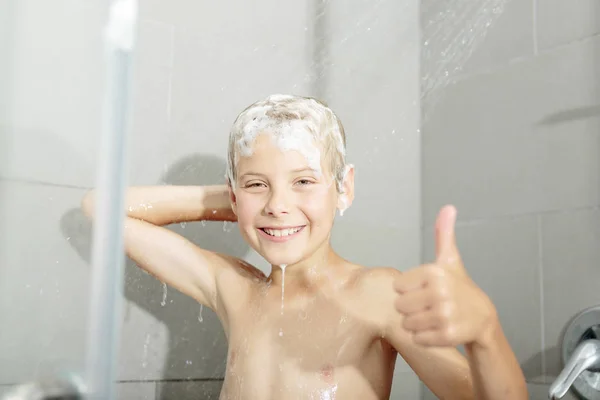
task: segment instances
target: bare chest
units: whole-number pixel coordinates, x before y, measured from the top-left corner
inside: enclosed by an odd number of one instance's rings
[[[236,323],[231,325],[227,372],[223,399],[229,393],[232,399],[252,398],[257,399],[286,398],[321,399],[343,399],[346,391],[354,399],[357,392],[363,393],[363,398],[379,398],[379,390],[373,388],[373,384],[385,392],[387,386],[390,358],[395,358],[391,351],[374,336],[374,331],[353,316],[351,311],[331,301],[315,301],[301,304],[287,303],[275,306],[270,302],[268,306],[256,302],[236,318]]]

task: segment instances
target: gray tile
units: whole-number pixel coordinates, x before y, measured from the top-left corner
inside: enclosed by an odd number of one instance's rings
[[[317,60],[325,71],[325,75],[331,74],[332,68],[336,75],[368,74],[379,75],[381,70],[392,64],[397,73],[397,79],[403,80],[403,68],[417,66],[420,32],[418,22],[418,2],[406,2],[402,3],[381,1],[367,2],[360,0],[350,0],[348,1],[329,1],[323,7],[323,37],[312,43],[313,47],[321,43],[321,54]],[[354,90],[353,86],[343,86],[345,94]],[[396,82],[386,81],[391,86]],[[414,79],[411,73],[410,80]],[[334,89],[338,86],[333,84]]]
[[[538,384],[530,383],[528,384],[529,398],[531,400],[547,400],[548,398],[549,386],[551,385],[545,384]],[[577,396],[570,392],[561,399],[566,400],[577,400],[578,398]]]
[[[600,295],[597,284],[600,280],[600,270],[597,263],[600,258],[600,251],[598,244],[600,237],[600,211],[595,210],[569,211],[543,216],[543,234],[542,238],[543,254],[543,276],[545,319],[546,363],[547,374],[551,380],[557,376],[562,367],[559,356],[559,338],[563,329],[568,322],[577,312],[594,305],[600,304]]]
[[[345,10],[340,9],[341,2],[331,2],[332,36],[328,49],[332,62],[325,66],[327,100],[343,122],[347,138],[347,160],[355,166],[355,198],[353,204],[338,221],[365,226],[380,226],[393,227],[402,231],[417,230],[420,217],[413,212],[420,207],[420,145],[418,100],[419,96],[418,30],[415,7],[389,2],[368,3],[356,1],[351,3],[353,8]],[[369,55],[369,62],[365,62],[365,54]],[[396,167],[401,159],[402,168]],[[356,9],[364,11],[357,15]]]
[[[102,124],[102,103],[104,75],[104,45],[102,39],[107,7],[105,2],[92,2],[76,4],[66,0],[56,2],[51,6],[25,0],[15,3],[14,39],[10,70],[10,89],[5,96],[8,104],[8,113],[0,131],[0,148],[10,149],[10,157],[0,160],[0,176],[90,187],[95,178],[95,163]]]
[[[419,265],[419,243],[418,232],[416,228],[403,229],[399,227],[391,227],[374,221],[370,224],[353,222],[344,220],[345,216],[336,222],[332,236],[332,246],[339,254],[353,262],[370,267],[391,267],[401,270],[406,270]],[[374,235],[377,235],[377,239],[373,240]]]
[[[428,387],[423,384],[421,384],[421,397],[418,398],[421,400],[438,400],[438,398]]]
[[[419,225],[419,215],[414,213],[420,206],[420,141],[418,111],[411,105],[418,93],[416,64],[414,69],[408,66],[402,69],[399,62],[380,67],[377,75],[358,73],[351,76],[335,75],[332,79],[338,88],[353,86],[353,96],[345,96],[342,90],[336,90],[331,95],[331,105],[343,121],[347,137],[347,160],[355,166],[355,198],[352,205],[340,220],[348,220],[362,224],[383,223],[403,229],[410,229]],[[406,72],[406,79],[394,81],[399,69]],[[412,65],[412,60],[407,59],[406,63]],[[396,167],[401,159],[401,167]],[[363,118],[368,114],[372,118]]]
[[[514,59],[532,55],[534,51],[533,34],[533,7],[532,0],[524,1],[502,1],[473,3],[464,1],[448,3],[426,0],[421,3],[421,22],[423,29],[422,61],[424,74],[431,79],[444,80],[447,71],[449,77],[459,74],[467,74],[477,71],[486,70],[505,64]]]
[[[121,382],[117,384],[117,400],[154,400],[156,397],[156,382]]]
[[[71,208],[78,207],[84,191],[57,187],[0,181],[0,218],[3,222],[0,227],[0,324],[3,328],[0,337],[0,383],[26,382],[41,375],[57,372],[80,372],[83,365],[87,335],[89,286],[89,268],[72,246],[79,240],[76,227],[68,226],[68,216]]]
[[[539,376],[543,370],[539,355],[541,348],[541,322],[540,289],[538,266],[538,230],[536,216],[511,219],[505,219],[458,226],[456,230],[458,246],[469,274],[475,282],[492,300],[497,310],[505,334],[528,379]],[[426,230],[423,242],[426,263],[433,260],[435,245],[432,230]]]
[[[421,388],[420,381],[415,373],[411,371],[397,371],[394,375],[394,379],[391,392],[390,399],[399,399],[416,400],[420,398]]]
[[[527,388],[528,386],[529,400],[548,400],[549,384],[544,384],[528,383]],[[423,390],[421,400],[439,400],[430,390],[423,386]],[[569,393],[562,399],[567,400],[576,400],[577,398],[573,393]]]
[[[157,396],[162,400],[218,400],[223,382],[223,381],[218,380],[216,381],[206,381],[172,382],[158,382],[158,391]]]
[[[537,23],[538,45],[541,50],[564,44],[600,33],[600,3],[595,0],[580,0],[576,2],[567,2],[560,0],[537,0]]]
[[[308,20],[307,13],[309,7],[299,4],[293,8],[288,4],[284,5],[274,0],[264,0],[253,4],[232,2],[218,4],[183,0],[175,0],[169,3],[159,0],[147,0],[140,3],[140,15],[145,19],[172,24],[179,29],[187,29],[200,31],[199,26],[208,36],[209,32],[222,34],[228,31],[232,34],[245,33],[259,29],[263,26],[269,24],[281,34],[289,33],[290,21],[297,19],[304,22]],[[304,24],[302,30],[294,31],[297,36],[303,32]]]
[[[595,205],[600,202],[600,169],[594,168],[598,163],[597,152],[592,152],[598,145],[600,83],[597,79],[597,66],[596,55],[600,50],[600,38],[558,49],[548,54],[515,64],[492,74],[473,77],[460,82],[448,89],[425,123],[423,139],[423,190],[424,224],[431,225],[439,206],[451,202],[458,206],[460,219],[473,219]],[[564,77],[557,81],[556,76]]]
[[[234,15],[224,10],[228,17],[219,20],[219,16],[209,12],[211,22],[205,25],[200,21],[194,21],[195,26],[202,26],[202,30],[178,29],[175,36],[174,67],[172,89],[172,121],[171,130],[177,139],[170,141],[170,146],[166,149],[173,162],[191,154],[200,154],[221,159],[225,159],[228,133],[236,115],[253,102],[273,93],[289,93],[307,94],[306,76],[309,71],[306,49],[304,10],[300,5],[281,14],[278,6],[264,10],[264,2],[248,9],[238,8]],[[294,35],[281,35],[281,28],[285,25],[285,32],[299,32]],[[269,22],[262,23],[249,15],[267,18]],[[218,179],[223,182],[224,167]],[[222,43],[233,43],[226,50]],[[185,13],[193,13],[188,9]]]

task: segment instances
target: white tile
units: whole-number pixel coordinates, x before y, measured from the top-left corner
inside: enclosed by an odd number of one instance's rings
[[[84,191],[64,188],[0,181],[0,218],[3,222],[0,227],[0,317],[3,328],[0,334],[0,383],[21,383],[50,372],[81,372],[87,336],[89,285],[89,267],[72,246],[71,239],[75,242],[78,238],[69,236],[76,231],[68,227],[70,209],[78,207]]]
[[[95,177],[95,163],[101,129],[104,74],[104,50],[102,35],[107,8],[107,4],[100,2],[78,2],[63,0],[51,4],[25,0],[15,3],[12,51],[9,57],[10,85],[3,96],[9,107],[4,125],[4,131],[0,137],[0,149],[10,149],[10,157],[0,160],[0,176],[88,187],[93,184]]]
[[[595,35],[600,34],[600,3],[595,0],[579,0],[576,2],[567,2],[560,0],[541,0],[537,2],[537,23],[538,45],[541,50],[569,43],[576,40]]]
[[[156,382],[121,382],[117,384],[117,400],[154,400],[156,397]]]

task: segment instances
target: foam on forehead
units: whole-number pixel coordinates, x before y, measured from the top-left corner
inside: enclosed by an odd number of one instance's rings
[[[272,95],[266,99],[255,103],[243,111],[234,122],[230,135],[228,158],[228,178],[233,184],[235,179],[235,170],[239,156],[250,156],[252,152],[252,147],[258,135],[263,134],[271,135],[275,144],[283,151],[295,150],[301,153],[307,160],[311,169],[321,173],[321,147],[328,153],[335,155],[332,165],[333,173],[339,186],[345,170],[345,141],[342,127],[334,113],[325,105],[311,98],[288,95]]]

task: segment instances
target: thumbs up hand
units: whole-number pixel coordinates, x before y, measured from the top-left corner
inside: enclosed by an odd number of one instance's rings
[[[456,209],[452,206],[446,206],[439,212],[436,224],[436,259],[434,263],[422,265],[399,275],[394,282],[394,288],[398,295],[395,304],[396,310],[403,315],[403,328],[412,333],[414,343],[427,346],[456,346],[462,344],[484,343],[497,320],[495,309],[490,299],[469,277],[462,262],[456,243],[454,228],[456,217]]]

